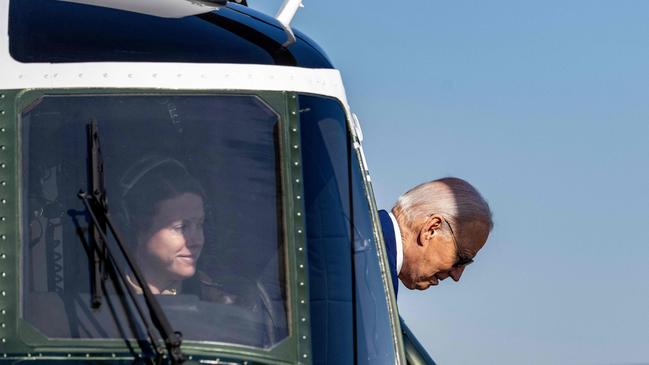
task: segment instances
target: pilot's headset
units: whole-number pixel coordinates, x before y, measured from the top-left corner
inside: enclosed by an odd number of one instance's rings
[[[120,180],[120,185],[122,190],[121,199],[121,208],[123,221],[131,230],[135,229],[132,215],[128,202],[131,199],[137,199],[137,196],[134,197],[130,195],[136,194],[141,189],[150,189],[155,187],[149,185],[154,185],[157,181],[161,173],[168,175],[174,175],[185,178],[190,176],[184,165],[176,159],[157,155],[151,155],[141,159],[128,168]],[[139,186],[148,182],[148,186]]]

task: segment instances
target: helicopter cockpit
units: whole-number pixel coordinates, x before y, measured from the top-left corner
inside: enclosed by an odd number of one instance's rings
[[[362,132],[348,105],[340,74],[313,40],[290,28],[285,17],[276,19],[226,1],[165,0],[165,4],[183,3],[181,9],[202,7],[204,11],[172,17],[106,6],[131,3],[100,0],[0,0],[0,28],[8,37],[0,37],[0,276],[0,363],[36,358],[42,361],[157,362],[171,358],[210,363],[377,364],[434,363],[414,358],[425,351],[402,332],[378,222],[371,182],[361,147]]]
[[[87,244],[83,238],[90,220],[77,193],[88,185],[86,125],[92,120],[96,122],[100,138],[108,209],[133,252],[143,252],[140,227],[136,228],[133,207],[151,212],[139,214],[156,216],[161,202],[149,199],[154,206],[148,207],[137,201],[143,195],[164,196],[164,192],[149,191],[165,189],[176,177],[163,174],[187,175],[182,179],[196,179],[202,188],[203,213],[201,249],[194,250],[185,260],[195,260],[195,273],[181,281],[182,289],[174,290],[174,296],[159,296],[174,328],[182,332],[186,340],[229,342],[267,348],[285,338],[288,332],[284,249],[280,222],[282,214],[278,130],[279,116],[256,96],[178,95],[70,95],[42,97],[22,114],[23,158],[25,165],[23,226],[28,227],[24,266],[25,320],[47,336],[55,338],[121,338],[117,324],[128,322],[128,313],[117,303],[107,304],[95,310],[88,310],[91,276]],[[145,252],[135,259],[143,265],[152,260]],[[122,321],[114,321],[109,310],[118,311]],[[103,288],[109,292],[126,290],[119,288]],[[199,288],[190,288],[192,280]]]

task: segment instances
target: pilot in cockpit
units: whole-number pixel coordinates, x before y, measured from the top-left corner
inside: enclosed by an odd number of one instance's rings
[[[268,303],[262,300],[258,286],[252,284],[235,273],[214,277],[199,269],[198,261],[206,241],[203,226],[206,214],[206,194],[200,183],[187,170],[181,162],[170,157],[150,156],[137,162],[126,171],[121,180],[124,223],[128,229],[127,242],[138,266],[151,292],[157,295],[178,295],[198,297],[200,301],[223,304],[230,304],[248,310],[249,315],[259,316],[260,323],[268,322],[269,329],[273,325],[267,313],[272,311]],[[133,275],[127,275],[126,279],[128,284],[135,293],[142,294],[142,289]],[[211,272],[217,271],[210,262],[206,268]],[[271,328],[268,333],[276,330]]]
[[[205,216],[205,193],[199,182],[191,176],[183,165],[175,159],[156,156],[151,156],[141,160],[128,169],[121,181],[122,188],[123,214],[130,231],[128,242],[131,242],[131,249],[152,293],[166,295],[174,295],[183,291],[183,282],[195,276],[197,269],[197,263],[205,241],[203,227]],[[136,292],[143,292],[131,274],[127,279]]]

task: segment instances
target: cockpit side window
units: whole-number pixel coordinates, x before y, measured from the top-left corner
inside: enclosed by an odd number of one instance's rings
[[[90,309],[90,245],[88,231],[91,219],[77,195],[80,190],[89,190],[86,126],[94,122],[98,127],[109,211],[146,278],[146,284],[156,296],[175,330],[181,331],[185,340],[221,342],[267,348],[277,344],[289,335],[281,176],[279,153],[279,116],[261,98],[251,95],[53,95],[39,98],[21,113],[23,189],[22,203],[23,245],[23,320],[47,337],[60,339],[139,338],[144,337],[141,319],[133,311],[133,303],[125,294],[127,287],[136,293],[135,301],[140,301],[141,286],[120,258],[114,263],[126,273],[126,282],[107,281],[102,291],[104,301],[98,310]]]
[[[350,217],[350,205],[348,163],[349,145],[344,111],[337,101],[313,96],[301,96],[299,100],[301,137],[306,218],[306,228],[308,252],[311,326],[314,364],[354,364],[354,320]]]
[[[313,353],[314,364],[394,364],[396,360],[394,333],[389,314],[385,283],[381,271],[369,204],[363,176],[355,151],[351,150],[344,109],[336,100],[304,95],[299,98],[307,237],[309,264],[309,279]]]

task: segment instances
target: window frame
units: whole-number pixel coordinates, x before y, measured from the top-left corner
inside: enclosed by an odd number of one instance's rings
[[[6,325],[0,328],[0,338],[9,340],[1,343],[2,353],[21,358],[29,357],[38,350],[42,358],[133,359],[123,339],[51,339],[44,336],[23,319],[22,272],[24,231],[22,214],[23,201],[22,172],[21,114],[37,100],[45,96],[97,95],[173,95],[256,96],[278,115],[280,132],[278,144],[280,160],[278,165],[281,183],[282,217],[277,217],[283,226],[284,242],[289,336],[269,349],[226,343],[190,341],[183,341],[183,351],[194,359],[232,358],[257,361],[310,362],[310,327],[308,323],[308,307],[302,304],[308,294],[308,276],[303,269],[305,262],[304,238],[302,234],[304,227],[303,216],[293,213],[301,211],[301,166],[293,164],[299,160],[299,153],[293,146],[299,139],[296,110],[297,106],[295,94],[279,91],[201,90],[121,89],[85,89],[0,90],[0,146],[0,180],[7,184],[0,183],[0,216],[8,218],[0,222],[0,259],[6,277],[0,277],[0,321]],[[138,349],[137,341],[130,341],[133,348]],[[13,318],[13,323],[8,322],[6,317]]]
[[[395,346],[395,351],[397,364],[402,365],[406,364],[406,356],[404,348],[404,342],[398,309],[396,295],[392,287],[392,281],[388,259],[378,213],[379,209],[377,205],[370,174],[366,164],[362,145],[362,141],[354,124],[354,120],[350,111],[347,111],[347,127],[351,137],[351,149],[356,155],[356,159],[350,159],[352,164],[355,160],[360,171],[363,177],[363,188],[365,192],[365,196],[370,210],[374,236],[383,285],[388,304],[388,311],[392,328],[393,345]]]

